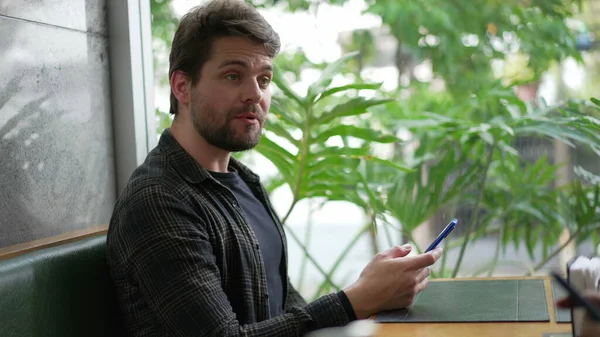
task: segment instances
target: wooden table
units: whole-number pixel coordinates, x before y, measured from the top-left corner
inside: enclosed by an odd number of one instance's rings
[[[571,332],[571,323],[557,323],[555,319],[554,305],[553,303],[551,281],[550,277],[505,277],[501,278],[477,278],[481,280],[491,279],[495,280],[502,279],[544,279],[546,294],[550,322],[487,322],[475,323],[471,322],[465,323],[386,323],[378,324],[378,332],[375,337],[485,337],[543,337],[544,333],[560,333]],[[452,279],[441,279],[437,280],[431,280],[431,282],[440,282],[449,281]]]

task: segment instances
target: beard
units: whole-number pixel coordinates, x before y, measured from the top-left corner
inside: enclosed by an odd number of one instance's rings
[[[240,152],[252,149],[258,144],[262,135],[262,130],[264,126],[266,114],[258,105],[247,105],[242,108],[232,110],[225,112],[214,109],[202,99],[197,101],[192,98],[191,105],[191,117],[194,128],[203,139],[213,146],[229,152]],[[232,123],[238,115],[250,112],[257,114],[258,124],[248,124],[243,126],[242,132],[237,132]]]

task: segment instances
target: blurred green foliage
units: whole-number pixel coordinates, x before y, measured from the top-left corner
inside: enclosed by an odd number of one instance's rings
[[[459,250],[459,258],[452,266],[444,259],[433,277],[455,277],[460,273],[465,252],[474,240],[493,235],[498,239],[493,259],[477,272],[492,275],[505,249],[510,245],[525,245],[532,261],[539,247],[543,255],[526,268],[527,273],[538,272],[569,243],[592,239],[596,247],[599,242],[600,210],[598,173],[574,166],[574,176],[564,180],[560,172],[564,163],[549,152],[530,159],[518,145],[525,139],[538,140],[552,149],[558,142],[596,157],[600,155],[600,108],[596,99],[560,101],[550,107],[542,100],[523,101],[515,92],[526,85],[536,85],[541,76],[567,58],[583,60],[566,21],[577,13],[582,1],[536,0],[473,1],[461,0],[369,0],[366,12],[379,16],[397,43],[396,65],[399,74],[413,73],[415,65],[430,61],[435,81],[442,81],[444,85],[413,80],[392,90],[383,90],[381,84],[364,80],[362,70],[373,65],[377,55],[377,37],[372,30],[356,30],[343,48],[355,52],[329,64],[314,64],[301,50],[284,52],[276,60],[274,96],[267,133],[255,151],[275,164],[280,174],[266,182],[269,191],[287,185],[294,197],[284,221],[300,200],[316,198],[323,203],[335,200],[346,200],[362,208],[369,220],[337,258],[332,268],[326,270],[312,254],[308,240],[302,240],[289,228],[290,237],[304,249],[305,256],[325,277],[315,296],[337,288],[335,273],[359,238],[382,229],[390,236],[401,234],[407,241],[415,243],[413,232],[442,212],[470,211],[461,225],[463,235],[447,240],[446,248]],[[168,47],[174,28],[174,19],[166,2],[152,0],[153,20],[155,38]],[[289,11],[316,11],[322,2],[303,0],[254,0],[256,7],[276,7]],[[317,69],[322,75],[304,93],[292,89],[305,69]],[[494,62],[505,62],[500,75],[494,72]],[[347,84],[333,86],[334,78],[345,77]],[[392,150],[388,156],[374,150],[381,146]],[[567,232],[568,242],[559,245],[558,238]],[[170,122],[157,111],[163,128]],[[344,0],[328,1],[333,5],[344,5]]]

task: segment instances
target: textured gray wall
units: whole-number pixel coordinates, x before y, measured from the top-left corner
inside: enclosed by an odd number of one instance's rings
[[[105,0],[0,0],[0,247],[16,244],[108,222],[115,197],[115,186],[107,44],[106,5]]]

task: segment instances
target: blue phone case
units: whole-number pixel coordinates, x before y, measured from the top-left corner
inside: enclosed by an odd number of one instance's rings
[[[458,222],[458,219],[455,218],[450,222],[438,236],[427,249],[425,252],[426,253],[434,249],[451,233],[454,229]]]

